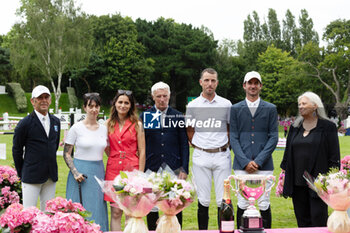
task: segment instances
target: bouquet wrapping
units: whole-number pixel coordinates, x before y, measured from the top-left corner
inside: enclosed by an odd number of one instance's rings
[[[346,211],[350,206],[350,185],[349,174],[345,171],[340,171],[337,169],[331,169],[329,173],[325,175],[319,174],[315,181],[312,176],[305,171],[304,176],[310,188],[314,190],[323,201],[329,206],[335,210],[329,217],[327,223],[328,230],[334,233],[345,233],[350,232],[350,220],[348,216]]]
[[[192,203],[194,199],[194,187],[188,182],[184,180],[177,178],[170,168],[166,168],[168,169],[158,171],[154,178],[151,174],[151,179],[157,181],[156,183],[163,192],[157,203],[157,207],[165,214],[159,218],[157,225],[156,232],[159,233],[180,233],[181,227],[176,216],[181,211]]]
[[[140,171],[135,170],[131,172],[126,171],[121,173],[112,181],[102,181],[95,177],[101,187],[103,192],[114,200],[118,208],[122,209],[126,215],[130,216],[123,233],[147,233],[148,230],[142,218],[148,214],[152,209],[155,205],[160,195],[160,192],[153,192],[153,183],[149,181],[148,176],[144,173]]]

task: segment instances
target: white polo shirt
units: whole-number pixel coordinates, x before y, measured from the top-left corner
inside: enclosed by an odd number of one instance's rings
[[[227,124],[229,124],[230,116],[230,109],[232,105],[230,101],[226,99],[215,94],[214,100],[210,101],[203,97],[201,92],[199,97],[190,102],[187,106],[186,115],[186,124],[194,128],[195,132],[191,143],[198,147],[205,149],[213,149],[221,147],[228,143]]]

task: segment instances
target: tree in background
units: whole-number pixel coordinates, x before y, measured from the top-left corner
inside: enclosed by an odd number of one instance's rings
[[[12,39],[11,48],[11,60],[16,70],[21,70],[22,76],[24,67],[28,71],[33,64],[51,84],[55,95],[55,111],[58,112],[58,106],[61,93],[61,82],[64,73],[74,67],[79,67],[85,65],[89,57],[92,41],[89,24],[86,15],[80,11],[80,9],[74,6],[74,0],[21,0],[21,6],[18,11],[18,15],[21,17],[22,21],[14,26],[15,35]]]
[[[5,48],[4,48],[0,46],[0,84],[3,85],[4,85],[12,80],[10,80],[12,69],[12,67],[10,61],[10,53],[9,49]],[[1,42],[0,40],[0,44],[1,46]]]
[[[319,42],[319,38],[318,33],[314,30],[313,26],[313,20],[310,18],[306,9],[302,9],[301,11],[301,15],[299,17],[299,28],[301,44],[304,45],[311,41],[314,43],[318,44]]]
[[[300,31],[299,31],[295,22],[295,18],[294,16],[289,9],[288,9],[285,15],[285,19],[283,19],[282,38],[282,49],[291,53],[291,55],[296,56],[296,51],[297,47],[301,45],[300,36]]]
[[[267,27],[265,25],[265,28],[267,28],[267,32],[263,33],[267,35],[264,36],[266,41],[267,41],[268,45],[274,44],[276,47],[280,48],[281,46],[281,33],[280,24],[278,20],[276,11],[275,10],[270,8],[268,12],[268,16]]]
[[[171,91],[171,105],[178,108],[180,111],[184,111],[187,101],[186,96],[197,96],[200,91],[198,86],[198,82],[201,70],[207,67],[212,67],[215,63],[215,58],[217,42],[215,41],[211,32],[205,28],[195,28],[190,25],[175,23],[173,19],[168,19],[160,18],[154,22],[148,22],[145,20],[137,19],[136,22],[138,34],[138,39],[146,48],[146,57],[150,57],[155,61],[154,65],[155,71],[152,79],[152,83],[162,80],[170,85]]]
[[[299,49],[308,42],[311,41],[318,43],[318,34],[313,28],[313,24],[312,20],[305,9],[301,10],[299,20],[299,26],[296,25],[295,18],[289,10],[287,10],[285,17],[282,21],[282,30],[276,13],[275,9],[269,9],[267,20],[265,19],[263,24],[260,24],[260,20],[258,15],[254,10],[251,17],[249,14],[244,22],[244,36],[243,34],[244,41],[238,43],[238,54],[245,59],[247,66],[247,70],[257,70],[257,62],[259,54],[265,52],[268,46],[274,45],[275,47],[291,53],[296,59],[298,49]]]
[[[242,100],[245,96],[245,94],[242,87],[243,83],[243,79],[245,74],[245,67],[246,65],[243,59],[236,54],[237,48],[237,44],[231,40],[226,39],[219,43],[217,50],[217,54],[215,60],[215,68],[218,73],[219,84],[217,89],[217,93],[222,96],[230,100],[232,103],[236,103]]]
[[[348,109],[350,102],[349,92],[350,90],[350,54],[349,50],[350,46],[350,20],[336,20],[327,25],[326,29],[322,38],[327,41],[327,46],[325,49],[321,48],[315,43],[309,43],[304,46],[301,52],[301,60],[303,60],[307,66],[305,69],[309,76],[317,78],[331,93],[335,101],[335,105],[334,107],[340,119],[345,119],[348,115]]]
[[[145,103],[149,94],[149,90],[151,86],[150,78],[153,73],[153,60],[146,57],[144,45],[137,41],[137,37],[138,33],[135,24],[130,17],[122,17],[119,13],[114,15],[90,16],[89,21],[92,27],[93,41],[93,47],[88,65],[78,70],[72,71],[72,77],[76,80],[83,80],[83,83],[75,82],[81,91],[86,90],[101,92],[100,93],[106,103],[115,96],[116,90],[121,89],[125,89],[132,90],[136,98],[139,103]]]
[[[88,93],[95,92],[99,92],[102,97],[105,94],[99,86],[99,82],[100,78],[104,76],[106,72],[105,62],[102,56],[101,56],[94,51],[91,51],[90,57],[87,66],[85,66],[71,70],[70,76],[73,81],[76,88],[76,92],[77,96],[83,96],[83,94]]]
[[[259,55],[258,62],[259,71],[262,76],[263,84],[263,90],[261,93],[262,98],[275,104],[278,108],[278,113],[285,116],[297,114],[297,107],[296,103],[297,97],[305,91],[301,75],[301,70],[299,62],[292,57],[289,52],[283,51],[273,45],[270,45],[265,52]]]
[[[151,85],[150,76],[153,71],[153,59],[144,59],[144,48],[141,43],[137,42],[137,34],[134,34],[134,38],[128,38],[122,41],[117,41],[117,38],[112,37],[105,47],[105,54],[107,69],[106,75],[101,78],[100,81],[101,86],[110,93],[112,91],[113,95],[117,89],[132,90],[137,100],[141,100],[145,98],[149,92]]]
[[[266,50],[268,46],[267,38],[265,37],[269,34],[268,29],[266,24],[260,25],[260,20],[258,15],[256,11],[253,11],[252,16],[253,14],[253,19],[249,14],[244,22],[244,35],[243,33],[244,42],[239,41],[237,45],[237,54],[245,60],[246,66],[246,71],[257,70],[257,65],[256,67],[257,59],[258,55]]]

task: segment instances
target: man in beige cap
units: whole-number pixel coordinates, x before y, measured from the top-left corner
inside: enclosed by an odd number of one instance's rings
[[[56,155],[60,138],[60,122],[58,118],[48,113],[49,107],[51,103],[51,95],[49,90],[46,86],[39,85],[33,89],[32,94],[31,102],[34,108],[33,112],[21,120],[15,129],[13,140],[13,158],[18,175],[21,178],[22,184],[23,204],[25,208],[37,205],[38,197],[40,197],[40,209],[44,212],[47,201],[55,197],[55,187],[58,177]]]
[[[245,75],[243,83],[243,87],[246,93],[246,99],[232,106],[230,114],[230,144],[234,153],[234,159],[233,168],[236,175],[254,174],[265,175],[273,175],[273,165],[272,154],[278,142],[278,120],[276,106],[261,99],[259,95],[262,88],[262,80],[260,74],[254,70]],[[258,199],[258,204],[263,221],[263,228],[271,228],[271,212],[269,195],[264,195]],[[240,228],[242,214],[249,204],[240,194],[238,194],[237,213],[236,217],[237,221],[237,227]],[[269,182],[267,185],[271,185]]]

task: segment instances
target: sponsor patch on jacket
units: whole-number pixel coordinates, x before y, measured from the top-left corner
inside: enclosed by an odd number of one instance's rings
[[[58,132],[58,126],[56,125],[54,125],[54,128],[55,132]]]

